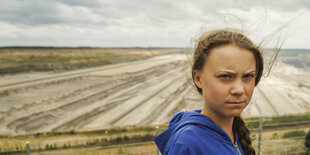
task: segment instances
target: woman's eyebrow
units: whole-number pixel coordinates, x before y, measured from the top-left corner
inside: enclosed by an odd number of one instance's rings
[[[232,74],[236,74],[237,72],[230,70],[220,70],[215,73],[224,73],[222,72]]]
[[[228,70],[220,70],[216,72],[216,74],[223,73],[233,74],[237,74],[237,72],[236,71]],[[251,70],[253,69],[247,71],[243,74],[251,74],[251,73],[255,74],[256,70]]]
[[[249,74],[254,73],[255,75],[256,71],[254,70],[248,70],[250,71],[246,71],[245,74]]]

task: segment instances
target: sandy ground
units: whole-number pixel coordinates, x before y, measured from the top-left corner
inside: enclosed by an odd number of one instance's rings
[[[178,111],[198,109],[202,107],[203,102],[191,83],[190,72],[190,67],[185,55],[168,55],[140,61],[81,70],[77,71],[57,74],[53,73],[32,73],[9,76],[4,76],[0,78],[0,92],[7,92],[1,94],[0,103],[0,134],[20,134],[50,131],[79,129],[131,125],[159,124],[168,123],[173,114]],[[243,117],[260,116],[272,116],[310,112],[310,85],[309,72],[294,67],[290,65],[279,62],[273,70],[272,74],[262,80],[260,84],[256,89],[251,102],[244,112]]]

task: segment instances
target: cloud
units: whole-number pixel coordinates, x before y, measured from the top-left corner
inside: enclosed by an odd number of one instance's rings
[[[0,6],[0,29],[5,31],[0,32],[0,46],[13,45],[38,45],[61,46],[170,46],[185,47],[189,45],[190,39],[197,35],[205,28],[211,28],[223,26],[224,16],[229,17],[230,24],[238,25],[237,17],[246,26],[248,30],[257,33],[256,38],[261,38],[293,18],[298,17],[292,25],[287,26],[297,30],[295,35],[300,36],[304,35],[302,39],[310,39],[308,29],[305,25],[310,23],[309,16],[310,1],[304,0],[295,0],[271,1],[263,0],[259,1],[225,0],[221,1],[201,0],[195,0],[191,1],[185,0],[172,1],[162,0],[133,0],[129,1],[121,0],[94,0],[90,1],[78,0],[56,0],[52,1],[44,0],[11,0],[3,2]],[[302,47],[307,47],[307,44],[303,45],[298,45]],[[294,38],[290,42],[294,42]]]

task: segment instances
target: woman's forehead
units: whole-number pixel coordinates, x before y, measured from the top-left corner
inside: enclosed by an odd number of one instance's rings
[[[204,68],[207,68],[212,70],[213,71],[228,70],[234,72],[247,72],[251,70],[255,70],[256,66],[255,58],[253,53],[250,51],[246,49],[233,45],[225,45],[213,49],[209,52],[211,52],[207,59],[207,61],[205,64]]]

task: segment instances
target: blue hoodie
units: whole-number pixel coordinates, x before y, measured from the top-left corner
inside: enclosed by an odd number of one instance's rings
[[[168,129],[156,137],[154,140],[158,148],[163,155],[182,155],[186,154],[191,155],[240,155],[240,154],[244,155],[243,151],[237,137],[237,135],[235,132],[235,143],[234,145],[227,133],[218,126],[209,118],[201,113],[201,110],[191,111],[179,112],[174,115],[169,124]]]

